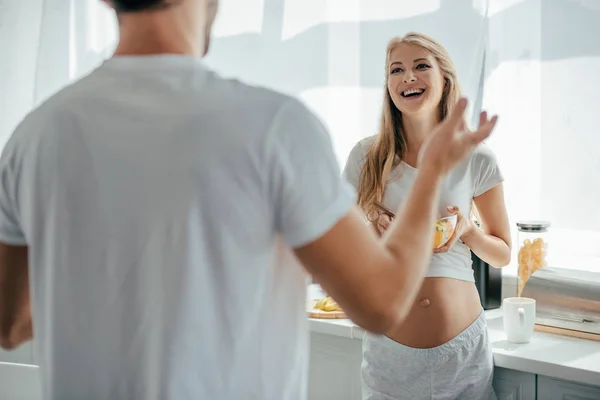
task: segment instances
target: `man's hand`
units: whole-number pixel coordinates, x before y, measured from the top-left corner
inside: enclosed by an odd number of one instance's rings
[[[481,113],[478,129],[474,131],[469,131],[466,127],[464,121],[464,114],[467,104],[466,98],[461,98],[450,114],[435,129],[420,149],[418,164],[419,169],[431,169],[433,173],[445,175],[454,167],[467,157],[473,150],[478,145],[490,135],[496,124],[497,120],[497,115],[489,120],[486,112]]]
[[[0,347],[9,350],[15,348],[24,342],[29,340],[33,337],[30,303],[28,275],[28,248],[23,246],[13,246],[0,243]]]

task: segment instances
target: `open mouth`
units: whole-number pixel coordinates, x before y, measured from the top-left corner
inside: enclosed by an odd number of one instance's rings
[[[405,98],[417,98],[421,96],[425,91],[425,89],[409,89],[402,92],[401,91],[401,96]]]

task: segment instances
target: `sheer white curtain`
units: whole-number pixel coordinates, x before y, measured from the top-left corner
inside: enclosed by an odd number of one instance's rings
[[[0,151],[17,125],[29,111],[63,86],[87,73],[110,54],[116,42],[117,34],[113,13],[98,0],[30,0],[24,1],[0,0]],[[12,352],[0,351],[0,362],[8,362],[24,364],[36,364],[33,358],[31,342]],[[39,384],[36,378],[25,384],[35,387]],[[0,398],[4,394],[0,388]]]
[[[116,22],[113,14],[100,0],[34,0],[22,1],[0,0],[0,148],[2,148],[15,127],[30,110],[69,82],[87,73],[111,53],[117,37]]]
[[[221,9],[214,31],[214,39],[207,63],[227,76],[235,76],[301,97],[325,122],[331,131],[339,161],[343,164],[352,146],[359,140],[376,132],[383,90],[385,48],[389,38],[411,31],[422,31],[441,41],[448,49],[456,64],[464,91],[472,99],[476,99],[481,78],[487,28],[485,14],[488,0],[425,0],[402,4],[389,0],[221,0]],[[7,0],[0,0],[0,4],[10,12],[1,15],[17,14],[20,18],[5,18],[9,21],[21,20],[1,29],[10,34],[1,35],[0,50],[8,63],[2,62],[5,89],[0,94],[0,101],[10,106],[10,118],[1,124],[0,139],[6,139],[16,124],[31,108],[69,82],[83,75],[99,64],[112,51],[117,35],[114,16],[99,0],[37,0],[37,7]]]
[[[34,79],[36,69],[38,46],[41,27],[41,20],[43,0],[31,0],[27,6],[19,2],[8,0],[0,0],[0,148],[3,147],[11,132],[26,111],[30,108],[34,101],[35,84]]]

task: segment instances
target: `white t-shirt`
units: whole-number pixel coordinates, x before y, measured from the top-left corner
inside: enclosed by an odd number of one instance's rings
[[[308,339],[306,311],[306,274],[288,248],[305,245],[328,231],[356,203],[353,189],[343,182],[329,136],[319,120],[297,101],[275,92],[220,78],[191,57],[168,56],[114,57],[86,77],[57,94],[24,119],[5,148],[0,163],[0,242],[29,245],[36,360],[40,366],[45,399],[126,399],[130,400],[205,399],[299,400],[306,398]]]
[[[496,158],[488,147],[481,143],[468,158],[449,173],[442,183],[438,213],[439,218],[449,216],[447,206],[458,206],[463,214],[468,217],[471,212],[473,199],[499,184],[503,182],[503,177],[497,163]],[[426,277],[443,277],[469,281],[474,281],[470,248],[459,239],[446,253],[433,254]],[[417,172],[415,168],[402,161],[391,172],[386,186],[382,203],[387,207],[393,210],[398,208],[407,195],[414,182]],[[344,171],[344,177],[357,188],[360,172],[364,164],[366,155],[374,142],[376,136],[371,136],[359,142],[352,150],[348,158]]]

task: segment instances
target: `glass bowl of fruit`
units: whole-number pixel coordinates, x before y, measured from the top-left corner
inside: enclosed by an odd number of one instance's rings
[[[441,218],[437,220],[435,225],[434,242],[434,249],[440,248],[447,244],[450,239],[454,233],[457,224],[458,216],[456,215],[452,215],[447,217]],[[391,219],[395,219],[395,213],[393,212],[382,204],[376,201],[374,203],[380,210],[384,214],[388,215]]]
[[[434,237],[434,249],[440,248],[447,244],[450,239],[454,233],[457,223],[458,215],[452,215],[447,217],[441,218],[436,221]]]

